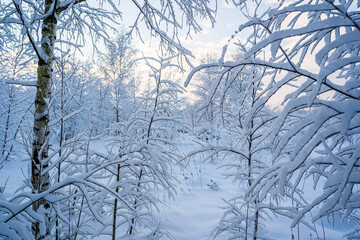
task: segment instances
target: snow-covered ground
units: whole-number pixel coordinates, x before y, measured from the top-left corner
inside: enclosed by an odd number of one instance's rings
[[[207,239],[219,221],[224,211],[221,207],[226,205],[222,199],[229,199],[237,194],[240,190],[238,183],[232,182],[232,179],[225,179],[223,175],[224,169],[219,168],[221,163],[217,160],[213,162],[207,161],[203,162],[200,158],[192,158],[185,170],[175,166],[174,172],[179,180],[177,194],[175,199],[164,199],[164,204],[159,207],[160,211],[156,215],[161,223],[161,227],[172,235],[176,240],[203,240]],[[6,198],[11,197],[13,193],[22,183],[28,173],[28,161],[19,160],[15,161],[7,162],[0,171],[0,188],[7,181],[7,186],[4,193]],[[266,239],[287,240],[291,239],[290,220],[283,218],[273,218],[272,221],[269,220],[264,223],[265,227],[260,232]],[[346,225],[336,224],[336,231],[326,220],[324,223],[325,239],[332,240],[343,239],[343,234],[349,229]],[[317,225],[319,238],[317,238],[317,234],[308,230],[304,225],[299,227],[300,238],[298,238],[298,229],[294,229],[294,239],[324,239],[322,225]],[[197,147],[190,141],[184,142],[184,138],[179,145],[179,150],[184,153],[194,150]],[[100,141],[92,145],[99,150],[104,152],[104,142]]]
[[[176,171],[179,181],[181,181],[176,199],[167,201],[165,206],[162,206],[159,215],[163,228],[170,232],[177,240],[203,240],[207,239],[218,223],[224,211],[221,207],[225,206],[223,199],[229,199],[235,196],[241,189],[238,184],[233,182],[232,179],[225,179],[223,173],[226,170],[218,167],[222,164],[218,161],[212,162],[203,160],[196,158],[190,161],[188,169],[183,171],[178,169]],[[264,223],[265,227],[259,233],[267,239],[282,240],[287,240],[291,239],[292,233],[290,227],[291,220],[284,218],[275,218],[268,220]],[[318,238],[316,233],[310,231],[307,227],[300,225],[299,231],[294,228],[295,239],[324,239],[322,226],[316,225],[319,237]],[[324,221],[325,239],[332,240],[343,239],[344,232],[350,228],[345,225],[337,226],[338,231],[333,229],[331,225]],[[182,142],[179,146],[179,150],[184,153],[188,152],[196,148],[195,144]],[[210,187],[215,182],[220,189],[216,190]]]
[[[181,183],[176,199],[167,202],[166,206],[162,206],[160,216],[163,227],[169,231],[176,239],[207,239],[212,230],[216,225],[222,214],[223,210],[218,207],[224,204],[222,198],[229,198],[235,194],[236,189],[230,180],[225,180],[221,175],[216,163],[197,163],[197,167],[193,163],[187,171],[178,171],[178,178]]]
[[[2,190],[4,186],[5,188],[3,193],[5,198],[10,198],[19,187],[23,185],[23,182],[29,174],[29,165],[30,161],[28,158],[27,160],[21,159],[16,159],[18,160],[14,160],[4,163],[1,169],[0,170],[0,187]]]
[[[212,162],[203,160],[196,158],[190,161],[188,169],[182,171],[178,169],[176,171],[178,178],[181,182],[177,196],[175,200],[167,201],[165,206],[162,206],[159,215],[163,228],[169,231],[177,240],[196,240],[207,239],[218,223],[224,211],[221,207],[225,206],[223,199],[229,199],[235,196],[241,189],[238,184],[233,182],[232,179],[224,179],[224,173],[225,169],[219,168],[222,162],[216,161]],[[320,239],[335,240],[342,239],[345,232],[351,228],[348,225],[337,222],[335,229],[327,221],[323,221],[324,227],[324,232],[321,225],[316,225],[317,233],[311,232],[307,227],[300,225],[299,229],[295,229],[291,232],[289,219],[280,217],[275,217],[271,220],[267,220],[264,224],[265,228],[261,229],[260,233],[265,239],[284,240],[289,240],[294,235],[295,239]],[[194,150],[196,144],[182,142],[179,146],[179,150],[184,153]],[[215,182],[220,189],[216,190],[210,187]]]

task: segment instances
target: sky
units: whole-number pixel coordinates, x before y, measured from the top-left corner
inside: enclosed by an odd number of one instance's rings
[[[200,20],[200,24],[202,28],[202,31],[196,34],[192,33],[191,37],[187,37],[185,31],[180,37],[183,45],[192,52],[192,53],[196,58],[200,58],[208,53],[216,53],[220,55],[223,47],[227,42],[230,37],[233,33],[239,23],[245,21],[245,19],[241,17],[238,10],[232,7],[225,3],[225,1],[221,1],[218,5],[218,10],[214,27],[212,27],[210,20],[204,19]],[[135,39],[136,44],[140,49],[146,53],[150,53],[156,49],[156,43],[149,48],[149,41],[143,44],[137,39]]]
[[[180,37],[184,46],[191,51],[194,56],[198,59],[205,56],[209,53],[214,54],[221,55],[223,46],[225,45],[241,24],[243,24],[248,21],[234,5],[230,0],[228,4],[226,0],[218,0],[217,12],[215,19],[216,21],[214,27],[208,19],[203,19],[199,21],[202,28],[201,32],[195,34],[191,34],[191,38],[186,37],[186,31],[183,31]],[[140,50],[151,54],[156,48],[156,42],[155,40],[149,49],[149,38],[144,45],[139,39],[134,39],[135,44]],[[267,8],[271,5],[275,4],[276,0],[263,0],[263,9]],[[133,23],[128,20],[123,23],[130,25]],[[136,11],[130,14],[136,15]],[[145,28],[143,32],[146,32]]]
[[[231,37],[239,26],[248,20],[241,14],[240,10],[235,7],[231,0],[217,0],[217,10],[214,27],[208,19],[197,19],[200,24],[202,31],[198,33],[191,33],[190,37],[187,36],[187,30],[185,29],[179,32],[179,37],[183,46],[192,52],[192,55],[195,57],[192,62],[196,65],[200,59],[208,54],[214,54],[220,57],[223,47]],[[147,56],[154,56],[154,55],[158,49],[158,39],[151,37],[148,30],[143,22],[140,22],[139,27],[142,39],[138,36],[134,34],[132,39],[136,48]],[[119,0],[119,9],[122,13],[122,20],[116,28],[127,30],[134,24],[135,20],[138,15],[139,11],[134,5],[133,1],[123,0]],[[91,41],[87,41],[82,51],[85,55],[81,59],[91,58],[93,55],[93,49],[91,45]],[[275,0],[263,0],[262,5],[261,5],[263,9],[268,8]],[[216,0],[210,0],[210,6],[215,7],[214,2]],[[102,48],[103,43],[101,41],[96,43]],[[111,10],[111,7],[105,4],[103,7]],[[108,32],[110,36],[115,35],[111,32]],[[153,1],[152,4],[155,4],[159,1]]]
[[[180,35],[181,43],[198,59],[208,54],[206,53],[216,53],[220,55],[222,51],[222,47],[226,44],[228,40],[238,26],[242,23],[246,21],[246,19],[242,17],[238,10],[232,5],[227,4],[225,0],[218,0],[218,6],[215,25],[212,27],[211,22],[206,19],[198,19],[199,23],[202,28],[202,31],[198,33],[192,33],[191,37],[187,37],[187,30],[181,30]],[[150,37],[149,31],[142,22],[139,26],[142,36],[142,41],[138,36],[134,35],[132,40],[136,48],[145,55],[153,56],[158,48],[158,39]],[[120,10],[123,14],[122,22],[120,24],[120,28],[129,29],[133,24],[138,13],[138,10],[131,1],[120,1]],[[84,48],[84,57],[91,57],[92,49],[87,43]],[[103,43],[99,42],[97,43],[100,45]]]
[[[187,30],[183,30],[179,31],[179,36],[182,45],[190,51],[194,57],[190,59],[193,66],[199,66],[201,58],[205,57],[209,54],[216,57],[220,57],[222,52],[223,46],[227,44],[229,40],[239,26],[247,21],[247,20],[241,13],[232,3],[228,3],[224,0],[218,0],[216,17],[214,27],[208,19],[198,19],[199,22],[202,29],[201,32],[195,33],[191,33],[190,38],[187,34]],[[138,36],[134,34],[132,41],[134,45],[139,51],[139,57],[143,56],[156,56],[158,49],[158,39],[150,36],[150,32],[146,27],[144,23],[140,23],[139,28],[142,39]],[[119,25],[119,28],[122,28],[126,31],[132,26],[137,16],[139,11],[134,5],[132,1],[120,1],[120,10],[123,14],[122,21]],[[143,88],[145,87],[148,74],[147,68],[144,63],[140,62],[136,71],[143,84]],[[176,74],[177,79],[178,78],[182,80],[178,83],[182,86],[185,81],[186,77],[191,68],[185,64],[184,68],[186,72],[182,74]],[[85,59],[93,56],[90,45],[86,44],[84,48],[86,50]],[[235,49],[234,45],[230,45],[226,55],[230,58]],[[262,5],[264,9],[270,6],[272,0],[263,0],[264,4]],[[187,89],[188,93],[193,90],[190,85]],[[187,97],[194,99],[194,95],[187,94]],[[98,42],[100,51],[103,43]],[[244,37],[241,35],[237,35],[238,38]]]
[[[219,0],[217,8],[216,21],[213,27],[209,19],[198,19],[199,22],[202,29],[201,32],[195,33],[191,33],[190,38],[187,34],[187,30],[181,30],[179,36],[182,45],[189,50],[190,50],[194,58],[190,58],[191,62],[194,66],[200,64],[200,59],[208,54],[219,56],[221,55],[223,46],[227,43],[230,37],[241,23],[244,23],[246,20],[234,6],[227,4],[225,0]],[[134,45],[139,51],[139,57],[143,56],[156,56],[158,49],[158,39],[150,36],[149,31],[142,22],[139,26],[139,28],[142,34],[142,39],[135,35],[134,35],[132,40]],[[138,12],[131,1],[120,1],[120,9],[123,13],[123,18],[120,24],[125,30],[129,29],[133,24]],[[137,68],[137,74],[142,78],[147,76],[147,70],[145,64],[139,63],[140,67]],[[177,77],[184,80],[179,81],[182,86],[190,67],[185,65],[184,68],[188,71],[182,74],[177,74]],[[189,86],[186,90],[190,93],[193,90]],[[91,52],[87,51],[86,57],[91,56]],[[187,94],[187,98],[193,98],[192,94]]]

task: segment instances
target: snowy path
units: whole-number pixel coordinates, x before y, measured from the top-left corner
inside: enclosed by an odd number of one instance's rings
[[[230,179],[224,179],[221,173],[223,171],[218,169],[219,163],[203,162],[198,159],[192,159],[187,170],[182,171],[177,168],[175,171],[178,179],[181,182],[178,186],[178,193],[175,200],[168,200],[165,206],[160,206],[159,220],[160,218],[162,227],[168,231],[178,240],[203,240],[207,239],[223,214],[223,209],[219,208],[224,205],[222,198],[228,199],[235,195],[238,188],[236,183],[232,183]],[[195,146],[190,143],[180,145],[180,152],[187,152],[193,150]],[[213,180],[219,187],[218,191],[211,189],[208,185],[213,184]]]
[[[209,235],[218,222],[224,211],[219,206],[225,205],[221,198],[227,198],[235,194],[234,189],[236,188],[231,188],[231,184],[230,180],[224,180],[214,164],[210,164],[205,167],[207,168],[202,168],[202,175],[198,174],[185,173],[180,180],[182,181],[181,190],[179,191],[175,201],[169,201],[167,206],[161,208],[161,220],[163,228],[167,230],[178,240],[184,239],[208,239]],[[212,190],[207,184],[212,184],[211,179],[214,179],[220,189],[217,191]]]

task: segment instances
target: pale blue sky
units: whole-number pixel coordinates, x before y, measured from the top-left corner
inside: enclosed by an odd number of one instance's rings
[[[225,0],[218,0],[218,7],[215,26],[212,28],[210,21],[205,19],[198,19],[202,28],[201,32],[196,34],[192,33],[190,38],[186,38],[187,30],[180,31],[180,39],[182,40],[182,44],[198,59],[208,54],[206,53],[213,53],[220,55],[223,47],[238,27],[240,25],[248,20],[244,17],[243,17],[239,10],[234,7],[233,4],[227,4]],[[149,30],[142,24],[140,24],[140,31],[142,32],[142,36],[145,43],[141,42],[138,36],[134,36],[133,41],[136,47],[146,55],[151,55],[153,56],[158,47],[157,39],[153,38],[150,38]],[[123,14],[123,18],[121,24],[125,30],[132,26],[138,13],[138,10],[132,2],[128,0],[124,1],[120,1],[120,10]],[[91,44],[87,44],[82,50],[84,53],[86,58],[91,56],[92,48]],[[273,0],[264,0],[264,7],[269,6],[269,2]],[[99,50],[104,43],[98,42]],[[193,62],[196,64],[197,60]]]
[[[196,58],[200,58],[208,53],[215,53],[220,55],[223,47],[234,32],[239,24],[243,23],[245,20],[241,15],[238,10],[231,6],[229,6],[224,0],[218,2],[218,10],[216,18],[216,22],[214,28],[211,25],[210,21],[205,19],[199,21],[202,28],[201,32],[196,34],[194,33],[191,34],[191,38],[186,37],[186,31],[181,31],[182,35],[180,37],[184,46],[191,51]],[[145,44],[142,44],[139,39],[133,39],[137,47],[146,54],[151,54],[157,48],[157,44],[156,39],[151,39],[151,46],[149,47],[149,42],[148,34],[143,34],[147,40]],[[144,32],[146,31],[144,28]]]

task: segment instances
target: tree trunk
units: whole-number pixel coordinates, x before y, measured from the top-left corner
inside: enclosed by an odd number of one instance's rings
[[[64,90],[64,66],[65,64],[62,58],[61,65],[61,82],[60,101],[61,116],[60,123],[60,129],[59,148],[59,152],[58,156],[60,160],[61,159],[62,155],[62,148],[64,137]],[[57,214],[56,217],[56,240],[59,240],[60,238],[59,220],[59,216]],[[61,169],[61,161],[59,161],[58,165],[57,178],[57,183],[60,183]]]
[[[48,124],[49,120],[49,104],[51,96],[52,65],[54,56],[53,55],[53,48],[56,37],[56,27],[57,21],[55,15],[55,11],[51,8],[56,6],[57,0],[45,0],[45,12],[49,13],[43,21],[42,29],[41,44],[37,73],[37,89],[35,103],[34,128],[34,137],[32,149],[31,180],[34,193],[38,193],[46,191],[49,187],[50,182],[49,173],[42,173],[47,169],[48,165],[47,161],[49,145],[49,128]],[[45,237],[44,233],[40,233],[40,223],[36,221],[33,225],[33,230],[35,239],[42,239]],[[43,200],[39,200],[32,205],[33,209],[36,213],[41,205],[46,209],[47,209],[51,206]],[[50,233],[49,215],[46,214],[46,234]]]
[[[257,208],[257,201],[255,200],[254,202],[255,214],[254,229],[253,240],[256,240],[257,238],[258,227],[259,217],[259,212]]]
[[[252,185],[251,179],[252,161],[252,149],[253,137],[254,131],[253,133],[254,125],[254,119],[252,119],[251,122],[251,132],[249,138],[249,157],[248,168],[249,174],[248,172],[249,181],[248,179],[249,187],[253,186]],[[257,240],[258,225],[259,219],[259,212],[257,208],[257,202],[258,201],[254,200],[254,208],[255,212],[254,227],[253,240]],[[252,96],[252,100],[251,107],[253,107],[255,102],[256,90],[254,86],[253,87]],[[255,72],[252,73],[255,74]]]
[[[118,200],[119,199],[115,198],[114,203],[113,221],[113,227],[112,240],[115,240],[116,238],[116,222],[117,208]],[[120,178],[120,164],[118,164],[117,167],[117,183],[119,182]],[[116,193],[120,192],[119,191],[119,187],[117,185],[116,189]]]
[[[12,109],[13,99],[13,90],[11,87],[9,94],[9,101],[7,115],[6,123],[5,128],[4,139],[2,148],[2,152],[1,154],[4,158],[7,145],[7,141],[8,133],[10,130],[10,117]]]

